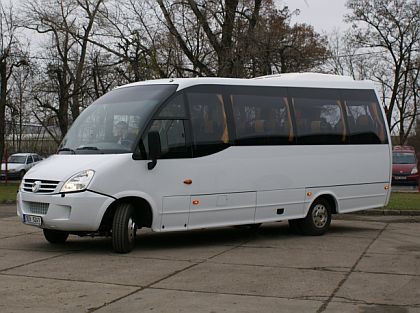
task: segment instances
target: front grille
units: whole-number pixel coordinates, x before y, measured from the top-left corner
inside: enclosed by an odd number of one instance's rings
[[[25,179],[23,185],[23,190],[27,192],[34,192],[33,190],[33,186],[34,186],[36,182],[39,182],[39,189],[35,192],[38,193],[53,193],[59,183],[58,181],[44,180],[29,179]]]
[[[30,213],[41,215],[46,215],[48,211],[49,205],[48,203],[32,202],[25,202],[25,205]]]

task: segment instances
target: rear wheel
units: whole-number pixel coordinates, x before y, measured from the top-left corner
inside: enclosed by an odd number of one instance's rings
[[[329,228],[331,221],[332,212],[331,205],[326,199],[321,198],[314,201],[309,210],[308,214],[304,219],[298,220],[298,226],[303,235],[323,235]]]
[[[135,245],[135,241],[137,226],[134,215],[134,209],[132,205],[128,203],[121,203],[116,209],[115,214],[113,219],[112,234],[112,243],[114,251],[118,253],[128,253],[133,249]]]
[[[295,234],[302,234],[302,232],[300,228],[301,219],[297,219],[293,220],[288,220],[290,231]]]
[[[69,233],[67,232],[56,230],[47,229],[43,229],[43,234],[47,241],[53,244],[60,244],[64,243],[67,239],[69,235]]]

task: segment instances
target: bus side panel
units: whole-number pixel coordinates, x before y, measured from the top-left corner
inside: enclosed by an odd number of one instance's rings
[[[265,191],[259,191],[257,194],[257,205],[255,215],[255,223],[274,221],[281,219],[294,219],[304,217],[304,201],[305,189],[301,188],[296,189],[275,190]]]
[[[332,186],[327,188],[323,187],[319,188],[308,188],[305,192],[311,192],[311,196],[306,198],[304,205],[307,213],[313,201],[318,197],[322,195],[330,195],[335,198],[337,207],[337,213],[344,213],[362,210],[366,209],[382,207],[386,203],[388,192],[388,190],[384,188],[387,184],[381,183],[376,183],[372,184],[349,185],[345,186]]]
[[[218,194],[196,195],[191,195],[190,212],[188,229],[202,228],[231,225],[248,224],[252,224],[254,221],[256,194],[255,192],[243,192],[239,193],[228,193]]]

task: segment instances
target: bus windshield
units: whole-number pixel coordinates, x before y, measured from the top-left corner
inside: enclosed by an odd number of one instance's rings
[[[72,126],[63,140],[59,148],[58,153],[63,153],[80,154],[85,153],[94,154],[127,153],[133,152],[134,150],[139,133],[156,106],[160,104],[173,93],[174,93],[178,85],[143,85],[116,89],[104,95],[93,103],[81,113]]]

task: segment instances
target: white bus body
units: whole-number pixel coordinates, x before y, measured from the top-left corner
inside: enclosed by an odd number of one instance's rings
[[[168,79],[136,83],[120,87],[101,98],[82,113],[65,138],[58,153],[30,170],[24,177],[17,198],[17,213],[24,223],[43,228],[46,239],[53,243],[64,242],[69,234],[112,234],[114,251],[127,252],[133,249],[136,228],[149,227],[154,231],[171,231],[234,225],[258,225],[265,222],[287,220],[294,229],[305,234],[320,235],[328,229],[332,214],[350,212],[385,206],[389,200],[391,172],[391,146],[384,113],[378,102],[372,82],[359,81],[323,74],[301,74],[251,80],[214,78]]]

